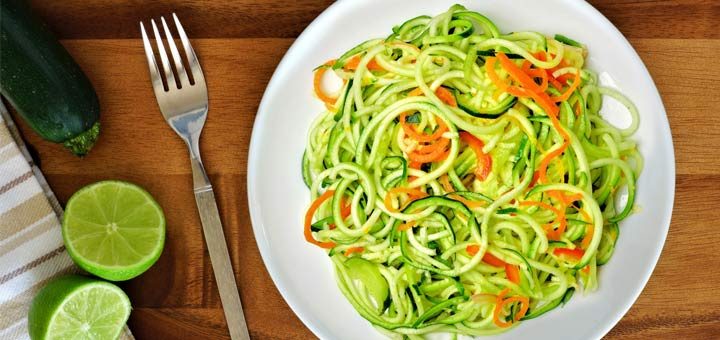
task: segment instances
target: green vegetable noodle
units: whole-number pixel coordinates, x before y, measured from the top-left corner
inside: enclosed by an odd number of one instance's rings
[[[484,15],[456,5],[441,15],[416,17],[394,27],[388,38],[368,40],[315,70],[315,92],[328,108],[312,122],[302,160],[302,176],[309,188],[312,202],[305,216],[305,239],[327,251],[334,266],[339,288],[357,312],[390,338],[422,338],[426,333],[443,332],[467,335],[488,335],[506,331],[524,320],[535,318],[568,302],[575,291],[591,292],[598,287],[598,267],[609,262],[620,233],[618,224],[633,211],[637,178],[644,163],[631,137],[639,126],[637,109],[621,92],[600,85],[596,74],[585,66],[588,52],[584,44],[559,34],[552,37],[536,32],[503,33]],[[616,128],[601,116],[602,99],[609,97],[625,106],[632,122],[627,128]],[[345,81],[337,96],[323,90],[322,79],[328,71]]]

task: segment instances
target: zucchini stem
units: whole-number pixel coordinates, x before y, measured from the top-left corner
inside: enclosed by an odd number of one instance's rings
[[[96,142],[99,136],[100,130],[100,123],[96,122],[91,128],[72,138],[64,142],[63,146],[69,150],[75,155],[79,157],[84,157],[92,148]]]

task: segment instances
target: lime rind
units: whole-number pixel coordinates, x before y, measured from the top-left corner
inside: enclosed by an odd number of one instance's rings
[[[63,236],[68,252],[77,265],[89,272],[102,278],[113,281],[124,281],[140,275],[155,263],[162,253],[165,239],[165,221],[162,209],[148,192],[136,185],[120,181],[104,181],[84,187],[69,199],[63,221]]]
[[[121,289],[110,283],[79,275],[67,275],[52,280],[42,289],[38,293],[32,302],[28,316],[28,330],[31,338],[35,340],[51,339],[55,340],[86,339],[117,339],[129,317],[132,308],[128,297]]]
[[[86,284],[66,297],[65,301],[59,306],[57,312],[49,319],[48,332],[50,339],[115,339],[119,336],[123,326],[128,319],[131,309],[131,304],[126,294],[119,288],[107,282],[98,281]]]

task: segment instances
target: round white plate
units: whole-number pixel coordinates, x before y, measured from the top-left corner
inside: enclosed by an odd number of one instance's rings
[[[669,226],[673,204],[675,171],[673,145],[664,107],[651,77],[631,45],[606,18],[584,1],[568,0],[537,1],[529,0],[440,1],[436,0],[383,0],[336,2],[318,17],[293,44],[278,67],[267,88],[257,114],[250,147],[248,167],[248,199],[255,236],[267,269],[282,295],[301,320],[321,339],[383,339],[349,304],[339,290],[333,277],[331,262],[324,251],[306,242],[303,236],[303,217],[309,203],[309,193],[301,178],[301,160],[308,128],[313,118],[324,109],[322,103],[312,95],[312,70],[327,60],[337,57],[360,42],[370,38],[387,36],[393,26],[421,14],[436,15],[445,11],[455,2],[487,15],[503,32],[532,30],[551,35],[561,32],[588,45],[590,54],[589,67],[599,72],[602,84],[616,87],[634,101],[640,111],[641,123],[635,138],[646,161],[644,170],[638,182],[637,212],[620,224],[621,231],[614,257],[600,270],[599,290],[586,296],[577,293],[569,304],[493,338],[582,339],[600,338],[614,326],[636,300],[650,276],[661,252]],[[608,98],[602,112],[609,120],[622,126],[626,114],[619,105]]]

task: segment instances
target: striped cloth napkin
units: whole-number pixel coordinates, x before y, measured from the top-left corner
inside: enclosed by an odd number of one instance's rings
[[[0,340],[29,339],[27,328],[27,315],[29,306],[37,291],[53,278],[63,274],[80,272],[67,253],[63,244],[59,219],[62,215],[63,211],[39,169],[33,162],[4,106],[0,100]],[[135,339],[126,326],[120,339],[127,340]]]

